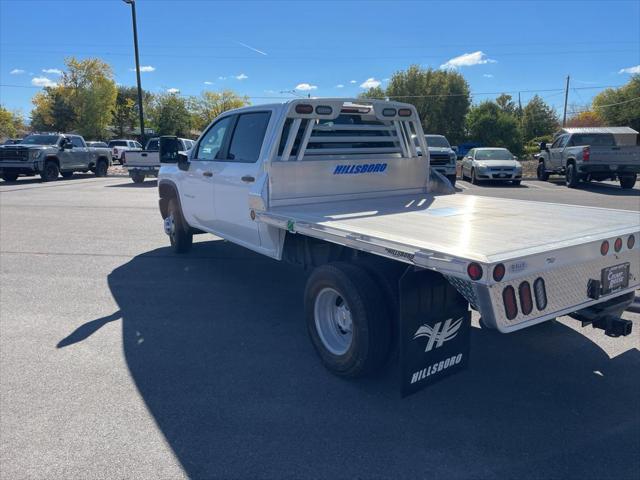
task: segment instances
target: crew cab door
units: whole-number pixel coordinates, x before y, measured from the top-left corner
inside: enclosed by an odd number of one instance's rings
[[[216,208],[214,197],[214,175],[217,157],[222,156],[224,146],[235,121],[235,116],[227,116],[216,121],[202,137],[196,150],[192,152],[188,169],[182,176],[180,188],[183,214],[190,225],[211,232],[215,230]]]
[[[89,151],[82,137],[73,135],[68,137],[70,140],[73,146],[65,160],[69,163],[60,166],[62,170],[72,167],[80,169],[88,167],[89,159]],[[61,162],[65,164],[65,161]]]
[[[249,246],[260,246],[258,223],[251,219],[248,205],[249,193],[260,172],[261,165],[258,161],[271,115],[271,111],[257,111],[239,114],[233,117],[232,133],[226,141],[222,160],[217,158],[213,165],[214,202],[216,206],[215,231],[225,238],[231,239],[237,243]]]
[[[563,152],[569,138],[569,135],[561,135],[554,141],[549,150],[549,157],[552,170],[553,169],[558,169],[563,168],[564,164],[562,156]]]

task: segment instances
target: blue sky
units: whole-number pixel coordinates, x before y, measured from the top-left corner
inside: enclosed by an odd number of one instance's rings
[[[622,85],[640,63],[640,1],[421,2],[353,1],[188,1],[136,0],[141,58],[143,88],[156,92],[178,89],[182,95],[195,95],[206,89],[230,88],[251,98],[253,103],[279,101],[270,97],[291,97],[287,90],[318,96],[356,96],[364,87],[385,82],[394,72],[415,63],[425,67],[441,68],[445,64],[466,76],[476,101],[497,96],[494,92],[522,92],[523,103],[536,92],[560,111],[565,77],[571,74],[570,104],[583,105],[605,85]],[[135,85],[130,7],[119,0],[46,1],[0,0],[0,104],[27,114],[31,107],[30,98],[44,85],[55,82],[67,56],[100,57],[111,64],[118,84]]]

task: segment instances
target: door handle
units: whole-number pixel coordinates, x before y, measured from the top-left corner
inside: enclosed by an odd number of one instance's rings
[[[255,181],[255,179],[254,177],[249,175],[246,175],[242,177],[241,178],[242,181],[247,183],[251,183]]]
[[[214,174],[210,171],[204,171],[202,174],[203,176],[208,177],[212,177],[213,175]]]

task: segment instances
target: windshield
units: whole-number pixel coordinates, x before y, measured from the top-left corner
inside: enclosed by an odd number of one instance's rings
[[[444,136],[436,135],[427,135],[425,136],[428,147],[445,148],[450,148],[450,144]]]
[[[35,145],[53,145],[58,142],[59,136],[57,135],[52,135],[34,134],[26,136],[21,142],[22,144]]]
[[[576,134],[572,136],[571,141],[572,146],[590,145],[591,146],[615,146],[615,140],[613,134]]]
[[[490,161],[499,160],[513,160],[513,155],[508,150],[504,149],[489,149],[487,150],[477,150],[475,154],[475,159],[478,160]]]
[[[108,146],[111,148],[117,146],[122,146],[126,147],[128,145],[126,140],[114,140],[114,141],[110,141]]]

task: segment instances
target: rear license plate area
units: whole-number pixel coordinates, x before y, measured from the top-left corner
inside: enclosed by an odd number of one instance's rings
[[[629,283],[630,267],[630,263],[625,263],[608,267],[602,269],[601,272],[602,295],[613,293],[624,289],[628,287]]]

